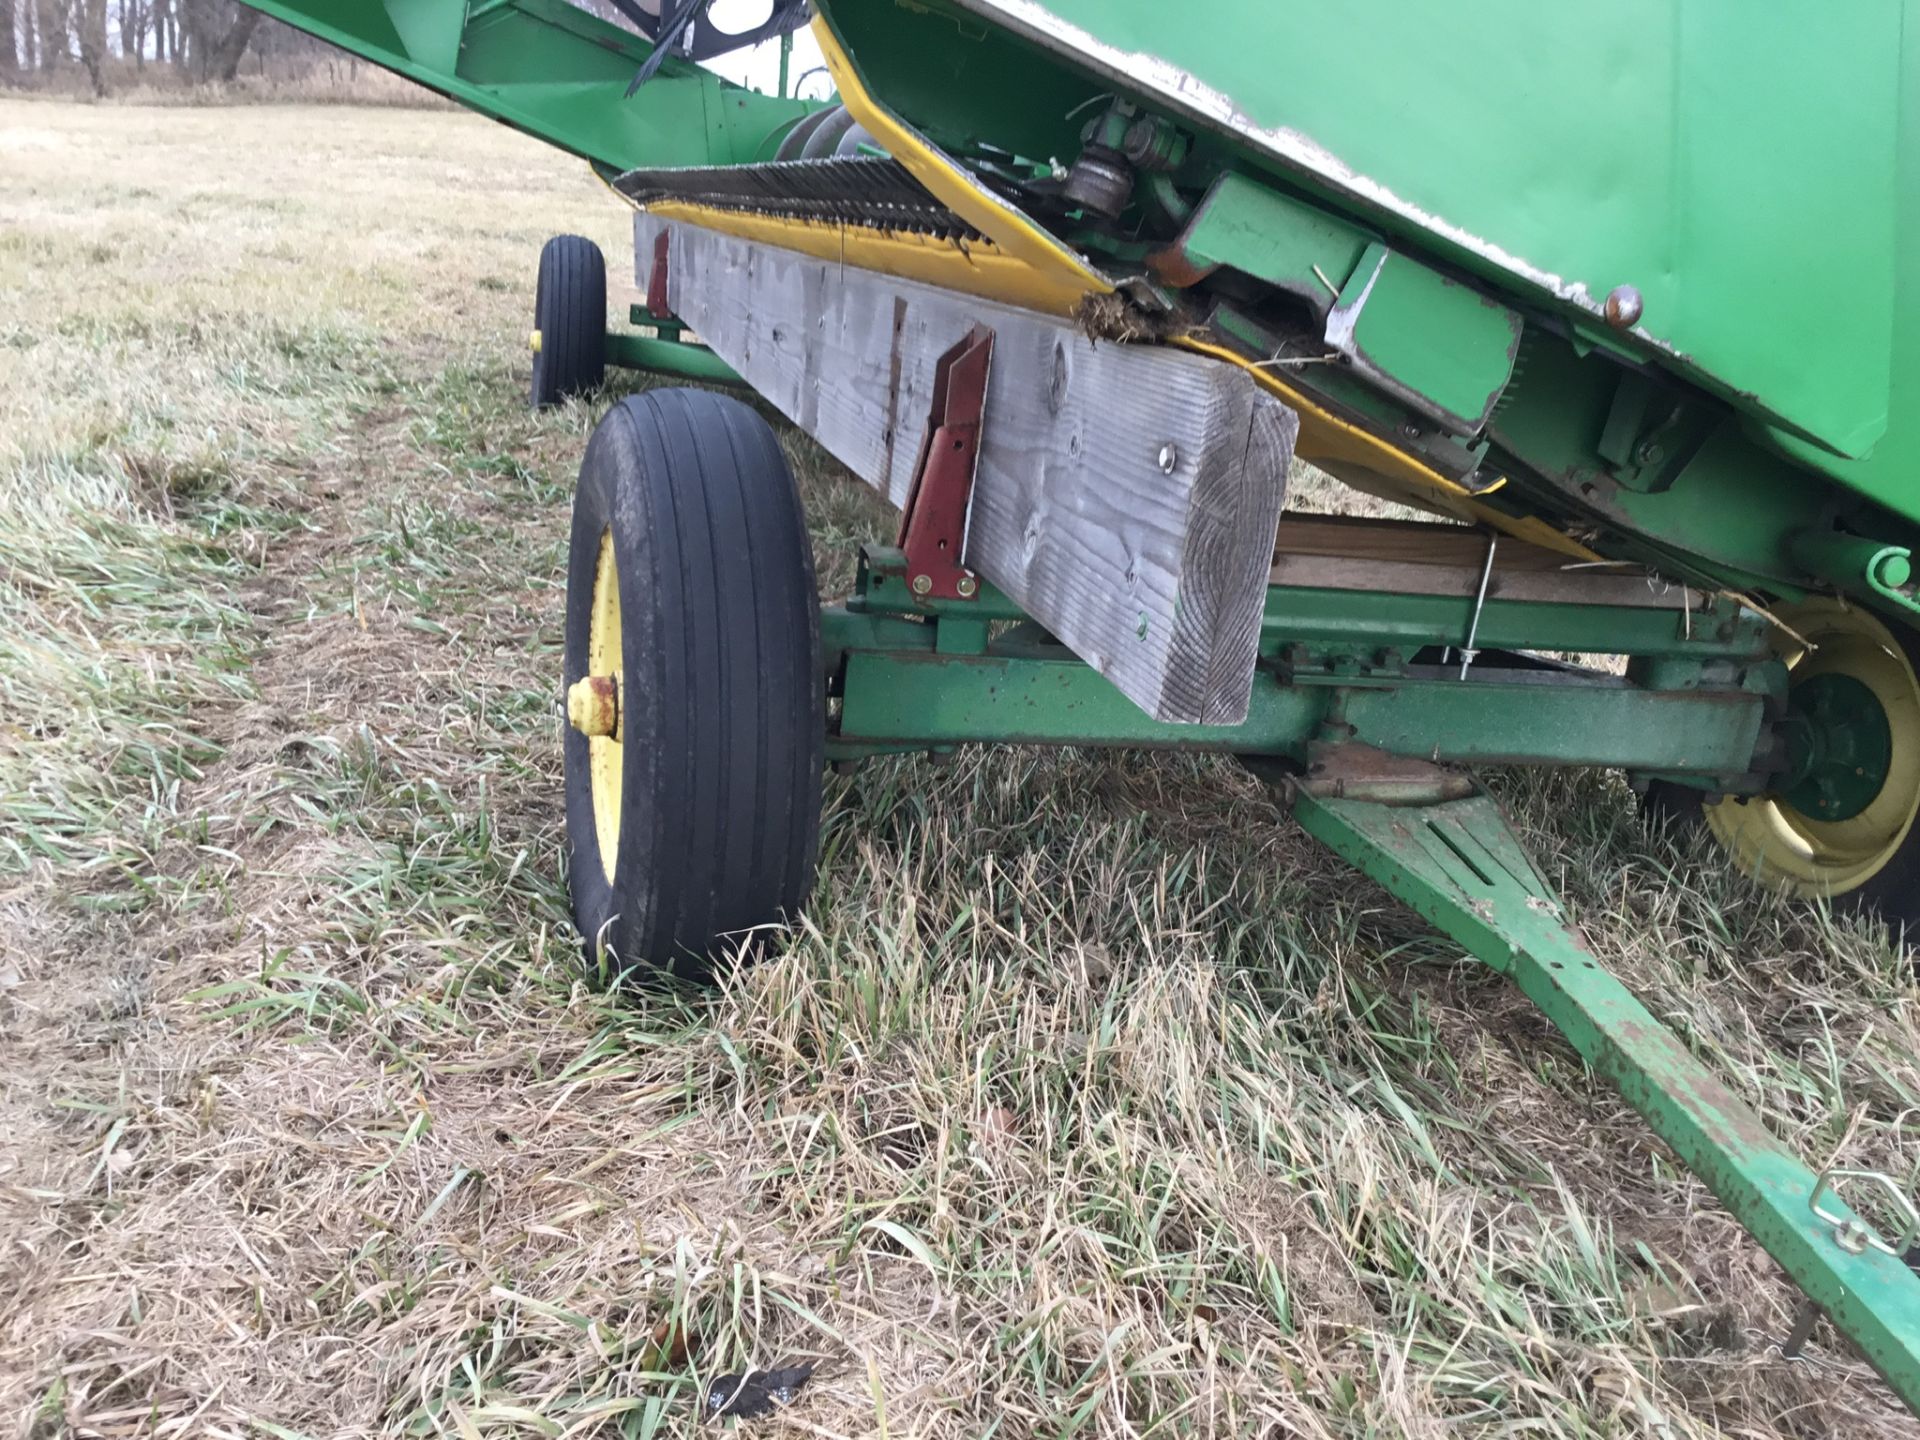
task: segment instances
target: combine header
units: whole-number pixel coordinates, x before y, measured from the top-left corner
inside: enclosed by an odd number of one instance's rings
[[[814,0],[812,23],[839,94],[829,105],[758,94],[719,80],[694,63],[734,43],[790,33],[808,7],[782,0],[748,37],[714,31],[702,0],[614,0],[638,34],[554,0],[258,0],[259,7],[583,158],[634,206],[638,334],[607,334],[604,259],[574,236],[549,243],[536,296],[535,401],[591,391],[610,362],[751,387],[903,511],[898,534],[866,551],[854,594],[821,610],[796,493],[772,431],[753,408],[712,390],[656,389],[614,403],[585,452],[572,531],[566,641],[566,783],[575,912],[590,961],[613,972],[703,973],[710,956],[803,907],[813,884],[822,765],[975,743],[1195,747],[1236,753],[1281,785],[1303,825],[1524,990],[1805,1289],[1795,1346],[1827,1314],[1910,1405],[1920,1404],[1920,1215],[1894,1180],[1803,1165],[1588,952],[1470,768],[1487,763],[1620,768],[1661,812],[1706,825],[1732,864],[1768,883],[1920,929],[1920,605],[1911,560],[1920,536],[1920,12],[1898,0],[1750,7],[1715,1],[1386,3],[1359,33],[1342,7],[1225,0],[1193,25],[1148,0]],[[1293,456],[1429,519],[1297,515],[1284,506]]]

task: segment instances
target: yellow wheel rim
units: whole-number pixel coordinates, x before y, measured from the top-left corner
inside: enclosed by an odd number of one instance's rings
[[[1920,809],[1920,681],[1896,637],[1874,616],[1831,599],[1817,599],[1776,612],[1808,645],[1778,630],[1776,647],[1795,685],[1824,674],[1842,674],[1867,686],[1884,710],[1892,738],[1891,762],[1885,782],[1873,800],[1855,816],[1834,823],[1813,819],[1774,795],[1745,799],[1731,797],[1704,809],[1709,828],[1743,871],[1792,894],[1807,897],[1837,897],[1859,888],[1880,872],[1908,839]]]
[[[589,675],[614,677],[616,695],[623,701],[622,628],[617,568],[611,527],[603,531],[597,556],[589,620],[588,667]],[[611,735],[588,735],[591,792],[601,863],[609,884],[613,884],[618,854],[623,783],[623,727]]]

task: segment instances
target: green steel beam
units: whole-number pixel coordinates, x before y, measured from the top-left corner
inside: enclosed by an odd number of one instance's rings
[[[1920,1408],[1920,1280],[1899,1257],[1871,1245],[1859,1217],[1831,1192],[1821,1198],[1819,1177],[1770,1134],[1754,1112],[1656,1020],[1623,984],[1604,969],[1572,930],[1494,802],[1482,795],[1418,808],[1319,798],[1298,793],[1293,811],[1305,828],[1498,972],[1513,979],[1595,1071],[1611,1082],[1802,1289],[1859,1348],[1909,1407]],[[1816,1200],[1838,1218],[1816,1217]]]
[[[561,0],[246,0],[254,8],[371,61],[475,110],[592,162],[604,172],[616,173],[639,166],[734,164],[769,159],[785,130],[821,103],[764,96],[722,79],[679,57],[668,57],[656,75],[630,97],[626,89],[653,47],[643,38]]]
[[[1332,732],[1397,755],[1469,764],[1515,763],[1618,767],[1636,771],[1714,776],[1731,788],[1752,768],[1766,697],[1727,686],[1657,692],[1608,678],[1572,678],[1557,672],[1500,671],[1484,665],[1461,682],[1451,666],[1345,685],[1325,679],[1284,683],[1267,671],[1256,676],[1248,720],[1237,726],[1172,725],[1152,720],[1104,678],[1076,659],[1013,654],[959,655],[928,648],[867,649],[842,626],[843,610],[822,615],[824,649],[844,656],[842,708],[829,749],[836,757],[977,743],[1179,748],[1304,758],[1310,744]]]
[[[1704,612],[1639,606],[1582,605],[1500,599],[1489,596],[1481,611],[1475,639],[1479,648],[1654,656],[1745,658],[1763,654],[1765,621],[1723,599]],[[1262,628],[1261,653],[1276,656],[1291,646],[1346,645],[1392,646],[1463,645],[1473,620],[1473,598],[1274,586],[1269,589]]]
[[[1170,725],[1154,721],[1087,665],[1035,629],[1003,592],[984,584],[974,600],[920,600],[908,588],[905,558],[896,548],[871,547],[862,554],[853,598],[821,612],[822,649],[842,696],[831,750],[838,758],[977,742],[1195,748],[1302,758],[1312,742],[1345,736],[1397,755],[1458,762],[1611,766],[1737,790],[1754,788],[1763,725],[1786,693],[1785,671],[1769,652],[1763,621],[1725,601],[1690,615],[1649,607],[1486,600],[1474,639],[1482,650],[1549,650],[1630,654],[1627,678],[1538,662],[1521,667],[1489,657],[1462,676],[1457,658],[1440,666],[1435,652],[1457,652],[1475,624],[1471,599],[1270,586],[1248,719],[1235,726]]]
[[[609,333],[606,338],[606,360],[608,364],[631,370],[668,374],[708,383],[741,386],[747,384],[740,375],[706,347],[688,342],[627,334]]]

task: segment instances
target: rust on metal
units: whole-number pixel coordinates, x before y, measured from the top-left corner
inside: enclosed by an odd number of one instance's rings
[[[1623,284],[1613,288],[1604,299],[1603,314],[1606,321],[1612,328],[1624,330],[1632,328],[1642,317],[1644,306],[1643,297],[1635,285]]]
[[[1365,744],[1352,742],[1310,747],[1307,771],[1295,782],[1302,793],[1323,799],[1346,799],[1392,805],[1425,805],[1469,796],[1475,789],[1471,776],[1420,759],[1398,756]]]
[[[1177,239],[1148,253],[1144,262],[1149,273],[1160,282],[1173,288],[1189,288],[1198,284],[1216,271],[1220,266],[1211,263],[1197,264],[1181,239]]]
[[[648,310],[657,321],[670,318],[671,311],[668,293],[668,251],[669,229],[663,226],[655,238],[646,302]]]
[[[567,695],[567,712],[569,725],[587,737],[611,737],[619,740],[619,701],[617,680],[611,675],[586,676],[569,688]]]
[[[967,518],[980,440],[994,332],[976,324],[966,337],[942,355],[935,366],[929,418],[896,541],[906,555],[909,586],[916,598],[970,600],[979,594],[977,581],[962,564]]]

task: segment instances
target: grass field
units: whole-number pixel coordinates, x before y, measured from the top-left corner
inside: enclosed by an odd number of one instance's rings
[[[0,1427],[26,1435],[692,1435],[706,1380],[749,1363],[819,1362],[796,1406],[742,1430],[829,1436],[1920,1435],[1866,1368],[1825,1334],[1797,1365],[1771,1354],[1794,1303],[1771,1264],[1519,997],[1309,844],[1256,783],[1226,762],[1061,752],[890,762],[830,782],[822,888],[787,952],[704,995],[614,1003],[578,983],[565,903],[557,719],[561,561],[572,473],[599,405],[534,416],[523,405],[534,259],[549,232],[588,233],[625,269],[625,212],[579,165],[479,119],[440,111],[87,107],[0,99]],[[1642,825],[1618,776],[1509,779],[1501,790],[1601,955],[1807,1155],[1909,1171],[1920,1104],[1920,1014],[1909,969],[1877,932],[1776,903]],[[887,524],[869,496],[794,438],[826,588],[845,585],[857,543]]]

